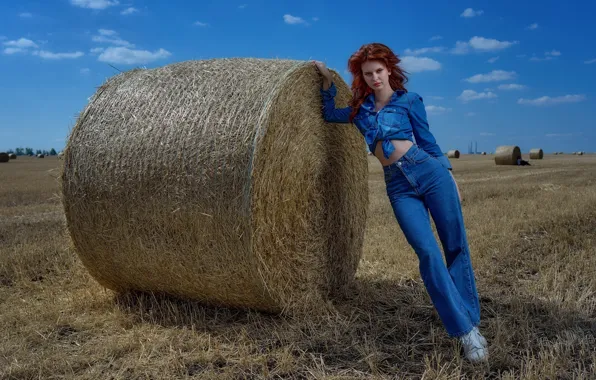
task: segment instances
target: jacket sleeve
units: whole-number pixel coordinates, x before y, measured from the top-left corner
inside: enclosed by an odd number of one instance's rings
[[[329,122],[338,123],[349,123],[349,116],[351,113],[352,109],[350,106],[343,108],[335,108],[335,104],[334,97],[336,96],[337,90],[333,81],[331,85],[327,90],[320,89],[320,91],[322,98],[323,116],[325,121]]]
[[[449,159],[443,154],[434,137],[430,131],[424,104],[423,103],[422,97],[415,93],[408,93],[410,104],[409,116],[414,136],[418,145],[424,150],[439,161],[441,165],[450,170],[452,169]]]

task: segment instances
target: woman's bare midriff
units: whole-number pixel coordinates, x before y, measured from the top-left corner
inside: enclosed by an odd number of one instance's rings
[[[393,139],[395,140],[390,140],[395,149],[393,153],[390,155],[389,159],[385,159],[382,148],[382,141],[378,141],[375,150],[374,154],[378,159],[383,166],[387,166],[393,163],[403,156],[410,148],[414,144],[408,140],[397,140]]]

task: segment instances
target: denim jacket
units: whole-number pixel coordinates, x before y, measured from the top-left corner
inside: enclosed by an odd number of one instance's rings
[[[395,149],[390,140],[396,139],[413,141],[413,135],[418,146],[437,159],[446,168],[451,170],[450,161],[445,157],[429,129],[425,108],[421,97],[416,93],[399,90],[394,92],[389,102],[379,112],[375,112],[375,102],[374,93],[368,95],[355,117],[353,122],[364,137],[370,151],[374,153],[378,141],[382,141],[383,156],[388,159]],[[349,116],[352,110],[350,106],[343,108],[335,108],[335,98],[337,90],[333,82],[328,90],[320,89],[323,103],[323,114],[325,121],[337,123],[349,123]]]

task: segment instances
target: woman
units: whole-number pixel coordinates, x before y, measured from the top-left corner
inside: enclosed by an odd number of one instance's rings
[[[400,59],[384,44],[372,43],[363,46],[349,58],[348,67],[353,76],[352,91],[353,96],[348,107],[336,109],[334,99],[336,89],[329,71],[322,62],[312,61],[323,78],[322,94],[324,119],[329,122],[342,123],[354,123],[363,135],[370,149],[383,165],[387,193],[397,220],[407,240],[418,256],[421,276],[434,305],[449,335],[460,339],[467,359],[473,362],[488,360],[487,340],[479,333],[480,312],[479,301],[466,236],[458,188],[452,175],[450,162],[443,154],[430,131],[422,98],[417,94],[406,90],[404,86],[407,80],[403,70],[399,66]],[[429,218],[429,211],[435,223],[445,254],[447,266],[443,262],[441,251],[434,237]],[[412,142],[414,136],[416,144]]]

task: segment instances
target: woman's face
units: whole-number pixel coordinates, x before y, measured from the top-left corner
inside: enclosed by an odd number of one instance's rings
[[[381,89],[386,86],[390,86],[389,81],[389,75],[391,74],[387,69],[383,62],[379,61],[365,61],[361,67],[362,71],[365,81],[369,87],[376,91]]]

